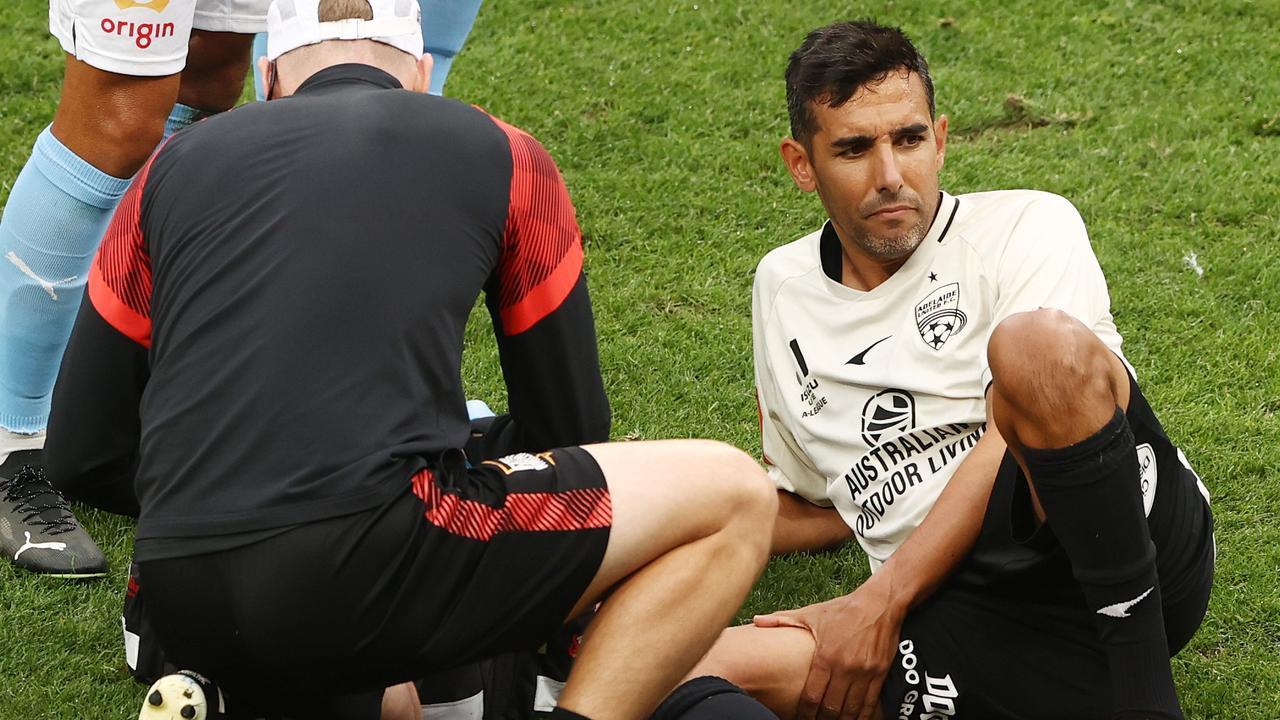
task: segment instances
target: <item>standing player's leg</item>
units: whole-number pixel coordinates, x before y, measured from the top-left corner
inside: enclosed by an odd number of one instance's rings
[[[50,27],[68,53],[62,91],[53,123],[38,136],[31,157],[15,181],[0,221],[0,480],[5,490],[0,509],[19,530],[3,544],[12,559],[34,570],[57,574],[101,574],[106,566],[100,552],[38,472],[21,473],[21,467],[39,467],[53,383],[86,280],[89,264],[108,221],[130,178],[145,161],[161,137],[192,122],[208,110],[227,109],[236,98],[226,99],[230,69],[225,57],[229,43],[222,39],[193,40],[193,86],[181,85],[178,74],[186,61],[194,0],[172,0],[167,3],[61,2],[51,5]],[[242,78],[247,57],[238,64]]]
[[[1153,544],[1144,511],[1134,439],[1125,416],[1130,389],[1128,372],[1121,361],[1087,327],[1063,312],[1045,309],[1013,315],[996,327],[987,350],[994,377],[991,395],[993,418],[1027,475],[1045,519],[1070,559],[1075,578],[1081,585],[1109,660],[1115,717],[1182,718],[1172,679]]]
[[[587,446],[607,480],[612,506],[612,526],[602,564],[569,618],[605,599],[584,638],[583,647],[552,717],[627,718],[645,717],[705,652],[734,614],[766,561],[777,494],[753,459],[728,446],[699,440]]]
[[[136,78],[103,71],[69,56],[58,110],[53,125],[38,136],[30,158],[15,181],[0,222],[0,430],[0,458],[20,449],[42,447],[54,379],[83,291],[91,259],[116,203],[160,136],[178,90],[178,77]],[[3,546],[10,559],[35,571],[57,574],[92,568],[96,574],[106,573],[105,559],[68,512],[55,518],[52,511],[26,512],[31,508],[56,505],[57,494],[34,481],[36,474],[17,475],[18,465],[40,466],[42,458],[35,452],[4,465],[5,505],[10,522],[19,526],[14,543],[63,544],[62,548],[23,553],[20,547]]]
[[[423,0],[421,20],[425,51],[431,53],[433,60],[430,88],[430,94],[441,95],[454,59],[461,51],[470,32],[483,0]]]

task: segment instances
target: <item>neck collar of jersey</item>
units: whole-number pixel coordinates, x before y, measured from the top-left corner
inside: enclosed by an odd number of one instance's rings
[[[832,223],[829,219],[824,225],[819,240],[819,257],[823,273],[834,282],[842,283],[843,259],[840,241]],[[940,191],[938,205],[934,219],[926,236],[919,245],[923,246],[927,243],[939,244],[944,241],[958,207],[958,200],[944,191]]]
[[[388,89],[402,89],[402,85],[395,77],[383,70],[373,66],[357,63],[345,63],[324,68],[312,75],[299,86],[294,94],[305,94],[343,86],[370,86]]]

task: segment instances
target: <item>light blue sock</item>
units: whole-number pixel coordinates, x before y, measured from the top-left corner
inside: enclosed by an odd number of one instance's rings
[[[187,127],[215,113],[213,113],[176,102],[165,122],[163,138],[167,138],[174,133]]]
[[[482,0],[423,0],[421,17],[425,51],[432,54],[434,62],[431,76],[430,93],[441,95],[454,58],[461,51],[482,4]]]
[[[265,100],[265,78],[262,77],[259,68],[259,58],[265,57],[267,53],[267,35],[265,32],[256,34],[253,42],[252,51],[251,67],[254,80],[255,94],[257,100],[261,101]]]
[[[130,181],[106,175],[74,154],[45,129],[37,138],[31,156],[14,183],[0,223],[0,427],[16,432],[29,433],[42,430],[47,423],[51,394],[58,366],[80,303],[90,263],[114,209]]]

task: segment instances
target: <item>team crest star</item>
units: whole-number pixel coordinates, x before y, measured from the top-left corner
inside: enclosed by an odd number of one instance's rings
[[[933,272],[930,272],[928,277],[931,282],[936,282],[938,278],[937,279],[937,274]]]

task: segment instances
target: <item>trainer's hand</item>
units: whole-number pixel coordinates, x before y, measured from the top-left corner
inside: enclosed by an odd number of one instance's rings
[[[905,611],[895,607],[886,591],[873,578],[851,594],[795,610],[778,612],[755,617],[752,622],[759,627],[797,627],[809,630],[814,637],[816,648],[796,713],[798,720],[829,719],[833,718],[867,720],[877,716],[880,690],[894,659]]]

